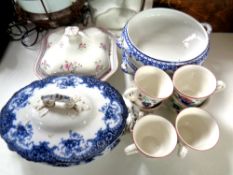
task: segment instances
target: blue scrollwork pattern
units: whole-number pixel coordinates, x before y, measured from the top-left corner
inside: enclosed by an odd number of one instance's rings
[[[92,77],[81,77],[71,74],[70,75],[58,76],[53,76],[42,80],[36,81],[15,93],[1,111],[0,118],[0,133],[2,137],[6,142],[10,150],[15,151],[24,158],[30,161],[41,162],[56,166],[67,166],[76,165],[89,162],[96,159],[97,157],[114,148],[119,142],[119,138],[124,130],[128,113],[126,106],[122,97],[117,90],[116,90],[109,84],[105,82],[102,82]],[[74,88],[80,85],[84,86],[87,88],[97,88],[101,94],[106,99],[106,103],[99,109],[103,116],[102,120],[105,126],[104,128],[99,128],[94,137],[95,138],[85,139],[79,132],[70,130],[66,137],[60,138],[60,142],[56,145],[54,145],[48,141],[37,141],[33,140],[34,128],[30,122],[24,123],[17,121],[17,111],[29,105],[28,100],[33,94],[35,90],[43,88],[52,84],[53,84],[62,89],[70,87]]]

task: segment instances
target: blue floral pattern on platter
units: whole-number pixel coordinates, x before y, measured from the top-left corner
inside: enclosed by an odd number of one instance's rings
[[[10,150],[15,151],[24,158],[30,161],[46,163],[55,166],[67,166],[76,165],[89,162],[106,153],[107,152],[112,150],[119,142],[120,137],[125,128],[126,120],[128,113],[126,106],[122,97],[112,86],[105,82],[102,82],[92,77],[78,77],[80,76],[69,74],[71,75],[57,76],[53,76],[39,81],[35,81],[15,93],[5,106],[3,108],[0,115],[0,133],[2,137],[6,142]],[[48,141],[43,140],[43,138],[38,142],[33,141],[34,128],[33,124],[29,121],[26,123],[22,123],[17,115],[17,111],[21,110],[29,105],[29,100],[33,95],[36,90],[41,89],[52,84],[53,84],[62,89],[83,85],[87,88],[97,88],[106,101],[102,107],[97,110],[103,114],[102,122],[104,123],[104,128],[100,127],[96,133],[94,138],[88,139],[86,140],[81,134],[74,130],[70,130],[65,137],[60,138],[59,144],[54,145]]]
[[[117,42],[117,46],[122,50],[123,58],[123,63],[127,64],[129,62],[125,57],[126,54],[136,60],[139,64],[148,65],[154,66],[166,71],[171,72],[173,72],[180,67],[184,65],[191,64],[196,64],[200,65],[207,59],[209,48],[209,46],[199,55],[195,58],[191,59],[187,61],[173,61],[175,62],[169,61],[161,61],[163,60],[157,58],[153,58],[143,53],[134,46],[130,39],[128,35],[127,24],[123,29],[120,39]],[[123,70],[127,73],[128,73],[127,70]],[[128,65],[130,66],[131,69],[132,67],[132,65]],[[124,41],[124,46],[123,44]],[[134,67],[136,66],[135,64]],[[128,72],[131,73],[133,72]]]

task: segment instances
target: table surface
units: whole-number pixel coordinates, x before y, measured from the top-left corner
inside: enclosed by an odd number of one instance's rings
[[[116,174],[149,175],[155,174],[166,175],[170,174],[185,175],[232,175],[233,173],[233,82],[232,78],[233,72],[233,33],[212,33],[210,37],[210,52],[207,60],[203,65],[207,67],[216,75],[217,79],[223,80],[227,85],[225,90],[214,95],[206,106],[205,109],[213,115],[219,124],[220,130],[220,137],[219,141],[215,147],[209,151],[201,152],[190,150],[187,156],[183,159],[177,157],[177,147],[170,156],[162,158],[150,159],[138,154],[130,156],[125,156],[123,151],[126,146],[132,142],[130,134],[124,135],[119,145],[111,152],[88,164],[65,168],[52,167],[44,164],[30,162],[23,159],[13,152],[9,151],[4,141],[0,138],[0,175],[53,175],[51,174],[61,175],[93,174],[98,175]],[[0,90],[1,94],[0,99],[0,109],[7,102],[14,92],[28,84],[32,81],[37,79],[33,69],[39,52],[39,47],[31,49],[26,49],[18,42],[11,42],[5,54],[0,63]],[[119,70],[107,81],[122,93],[130,84],[129,77],[125,75]]]

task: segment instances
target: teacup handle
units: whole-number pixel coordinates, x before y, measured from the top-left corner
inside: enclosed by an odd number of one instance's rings
[[[130,87],[132,88],[128,88],[124,93],[123,96],[126,100],[124,101],[128,102],[125,104],[129,104],[127,106],[129,110],[129,114],[127,118],[126,123],[127,126],[130,131],[132,130],[135,123],[135,121],[136,117],[134,113],[134,106],[132,102],[136,101],[137,97],[136,94],[137,88],[135,87]]]
[[[181,143],[179,141],[178,146],[178,152],[177,153],[180,158],[184,158],[187,154],[188,153],[188,149]]]
[[[128,157],[128,155],[132,155],[138,153],[138,151],[136,146],[133,142],[133,144],[127,146],[124,150],[125,153]]]
[[[138,113],[136,114],[134,110],[135,108],[136,107],[131,107],[134,109],[130,111],[129,112],[128,116],[126,120],[126,125],[130,132],[134,131],[133,130],[134,124],[135,126],[136,120],[137,120],[143,117],[145,114],[144,112],[139,110],[137,111]]]
[[[132,131],[137,119],[138,119],[144,116],[146,114],[142,111],[140,111],[140,109],[131,101],[123,95],[124,100],[126,105],[128,109],[128,116],[126,120],[126,126],[128,130],[129,128],[129,131]]]
[[[201,23],[201,24],[205,29],[207,31],[208,35],[210,35],[212,31],[212,26],[208,23]]]
[[[124,93],[123,96],[133,102],[137,100],[137,94],[138,90],[137,87],[130,87],[132,88],[128,88]]]
[[[219,80],[217,82],[216,90],[215,88],[215,93],[219,92],[225,89],[226,85],[223,81]]]

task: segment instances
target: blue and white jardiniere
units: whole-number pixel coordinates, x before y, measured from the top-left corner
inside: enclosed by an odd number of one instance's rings
[[[77,165],[83,163],[87,163],[108,152],[116,146],[125,127],[128,112],[122,97],[114,88],[107,83],[98,80],[92,77],[80,77],[76,75],[65,75],[63,76],[54,76],[38,81],[33,82],[27,86],[16,92],[13,96],[3,108],[0,115],[0,133],[2,137],[6,142],[10,150],[15,151],[24,158],[30,161],[45,163],[56,166],[66,166]]]
[[[189,64],[202,64],[207,59],[209,48],[209,35],[211,32],[211,26],[206,23],[200,23],[192,17],[182,12],[176,10],[164,8],[155,8],[143,11],[131,18],[122,31],[121,37],[117,40],[117,44],[122,52],[122,64],[121,66],[123,71],[129,73],[134,74],[137,69],[138,68],[144,65],[151,65],[172,73],[179,67]]]

